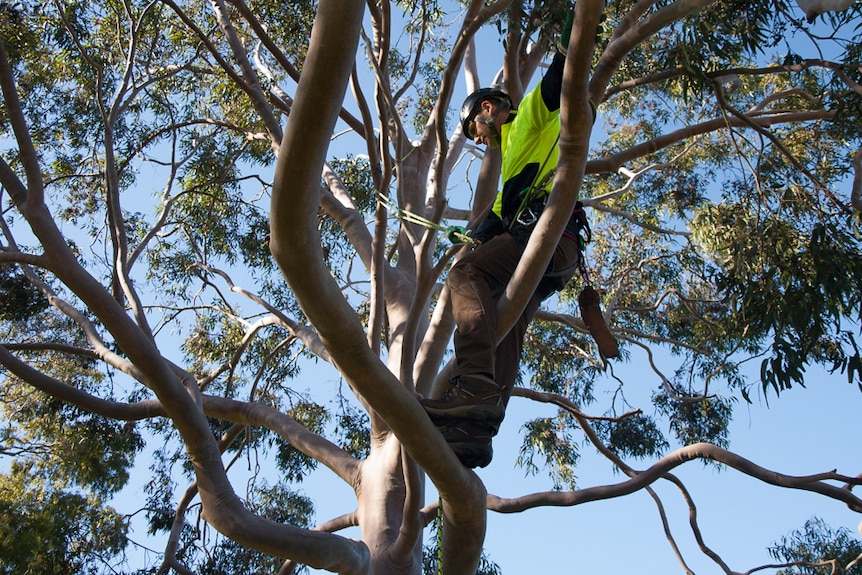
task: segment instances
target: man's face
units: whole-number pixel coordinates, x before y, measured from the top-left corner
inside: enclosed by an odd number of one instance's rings
[[[480,105],[480,110],[469,125],[469,135],[476,144],[483,144],[492,148],[499,147],[498,131],[498,127],[492,128],[488,123],[489,119],[492,123],[496,122],[495,114],[497,105],[489,100],[485,100]]]

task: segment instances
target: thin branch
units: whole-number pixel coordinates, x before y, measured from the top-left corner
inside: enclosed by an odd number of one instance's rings
[[[677,0],[664,6],[655,12],[648,15],[642,20],[638,20],[654,2],[648,1],[639,2],[625,22],[619,34],[614,34],[595,68],[589,89],[590,99],[596,103],[602,102],[609,82],[625,57],[645,40],[670,25],[713,4],[717,0]]]
[[[630,189],[639,178],[651,171],[657,171],[675,167],[675,164],[695,148],[698,142],[697,138],[693,138],[680,152],[667,162],[657,163],[653,163],[637,170],[633,171],[624,166],[620,166],[617,171],[620,174],[627,177],[627,181],[621,188],[607,193],[582,200],[584,204],[602,209],[598,204],[602,204],[608,200],[616,198],[625,193]]]
[[[81,328],[85,336],[93,347],[93,353],[108,364],[118,369],[140,382],[144,382],[143,373],[131,362],[111,350],[104,342],[98,330],[89,317],[58,296],[52,288],[36,274],[29,264],[24,264],[25,259],[22,254],[16,260],[27,278],[47,299],[50,305],[54,307],[71,319]],[[11,246],[17,249],[6,225],[4,220],[2,225]],[[43,262],[43,258],[36,258],[36,262]],[[0,257],[5,254],[0,252]],[[7,253],[5,255],[14,255]]]
[[[333,363],[331,357],[316,331],[291,319],[280,310],[261,297],[241,287],[235,285],[227,273],[219,269],[197,262],[194,266],[223,278],[232,292],[240,294],[263,307],[277,318],[278,322],[285,327],[296,337],[312,352],[329,363]]]
[[[15,173],[4,160],[0,159],[0,181],[8,189],[13,201],[25,217],[37,208],[44,206],[44,187],[39,160],[19,98],[13,72],[8,59],[4,42],[0,42],[0,89],[8,117],[18,148],[22,164],[26,177],[26,188],[20,181]]]
[[[710,444],[698,443],[683,447],[665,456],[649,468],[638,473],[636,477],[616,484],[591,487],[572,492],[540,492],[513,499],[505,499],[489,496],[489,508],[504,513],[512,513],[541,506],[571,506],[593,501],[615,498],[630,494],[653,483],[675,468],[689,461],[700,459],[716,461],[765,483],[781,487],[818,493],[826,497],[845,502],[854,512],[862,512],[862,499],[852,494],[851,489],[835,487],[825,481],[841,481],[853,485],[862,485],[862,479],[851,477],[832,471],[802,477],[783,474],[766,469],[734,453]]]
[[[744,125],[751,128],[769,140],[790,163],[807,177],[817,189],[821,190],[825,194],[838,206],[843,206],[826,186],[797,159],[777,137],[764,127],[760,125],[757,121],[733,107],[725,99],[722,87],[717,84],[714,92],[722,110],[728,111],[736,118],[742,121]]]
[[[179,500],[176,507],[170,533],[165,548],[164,556],[162,564],[156,572],[159,575],[168,573],[170,569],[176,570],[183,575],[192,575],[195,573],[180,563],[177,557],[177,550],[181,534],[185,525],[185,519],[186,511],[191,502],[198,493],[197,485],[197,481],[193,481],[187,488]]]
[[[855,153],[853,163],[854,173],[854,177],[851,190],[851,207],[858,212],[862,212],[862,148],[859,148]]]
[[[229,0],[239,11],[249,24],[258,38],[281,66],[292,80],[298,83],[300,74],[296,68],[287,58],[276,43],[266,31],[259,21],[243,0]],[[361,135],[363,132],[363,125],[356,117],[342,107],[339,113],[339,117],[352,129]]]
[[[617,173],[620,167],[636,159],[656,152],[674,144],[690,138],[724,129],[728,127],[727,121],[723,118],[717,118],[679,129],[632,146],[621,152],[607,156],[601,159],[587,161],[586,174]],[[736,127],[749,126],[749,121],[762,128],[781,124],[821,120],[831,120],[834,116],[834,112],[823,110],[814,111],[786,112],[749,118],[745,121],[735,117],[729,119],[730,126]]]
[[[281,127],[265,97],[253,68],[248,60],[247,50],[240,40],[224,5],[224,0],[210,0],[217,21],[228,42],[235,60],[238,64],[243,76],[244,83],[237,82],[246,92],[264,124],[271,135],[271,146],[273,151],[277,151],[283,135]]]
[[[413,54],[412,65],[409,74],[402,85],[396,92],[393,97],[393,101],[398,102],[407,90],[413,85],[419,70],[420,66],[422,52],[425,45],[425,40],[427,32],[430,28],[429,24],[428,7],[428,3],[424,0],[421,4],[421,11],[420,22],[418,26],[419,32],[419,37],[416,42],[415,49],[411,49],[409,53]]]
[[[126,421],[136,421],[166,415],[160,403],[155,400],[145,400],[134,403],[127,403],[102,399],[87,392],[62,382],[35,369],[12,354],[7,346],[0,344],[0,362],[8,371],[35,388],[49,395],[93,413],[109,418]]]
[[[725,574],[730,575],[734,573],[724,561],[716,552],[706,545],[697,520],[697,507],[688,490],[679,478],[672,474],[667,474],[664,478],[677,486],[688,506],[689,510],[689,524],[696,541],[702,552],[709,557],[723,570]]]

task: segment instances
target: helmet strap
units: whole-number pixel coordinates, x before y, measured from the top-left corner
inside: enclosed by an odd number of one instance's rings
[[[501,135],[496,126],[496,119],[505,105],[508,111],[508,107],[503,102],[499,102],[494,113],[490,118],[486,118],[482,120],[489,129],[494,145],[491,147],[500,147],[501,143]]]

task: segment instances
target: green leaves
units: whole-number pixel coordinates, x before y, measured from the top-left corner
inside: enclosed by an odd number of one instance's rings
[[[143,446],[143,440],[133,424],[115,421],[79,409],[38,392],[14,380],[5,380],[2,395],[4,416],[9,425],[5,431],[6,443],[21,455],[21,460],[31,461],[28,467],[30,473],[44,478],[60,488],[83,489],[105,498],[126,486],[135,455]]]
[[[726,320],[730,330],[751,341],[772,339],[768,347],[771,353],[761,364],[762,385],[779,393],[795,384],[804,384],[805,366],[814,363],[841,370],[851,367],[851,357],[859,357],[853,333],[844,329],[845,317],[862,318],[862,297],[858,288],[862,283],[862,258],[859,241],[840,220],[824,219],[813,224],[809,233],[805,228],[805,221],[786,219],[784,215],[766,216],[748,211],[742,203],[709,206],[700,213],[693,225],[705,248],[716,258],[720,268],[714,279],[722,297],[731,305],[732,313]],[[847,370],[852,379],[855,369]]]
[[[862,575],[862,565],[857,561],[862,551],[862,542],[846,527],[833,528],[820,518],[815,517],[805,522],[804,526],[783,537],[769,549],[769,553],[775,560],[790,563],[800,563],[796,565],[791,565],[780,572],[786,575],[806,575],[816,573],[840,572],[849,575]],[[816,563],[820,566],[815,568]]]
[[[622,457],[632,457],[641,459],[649,457],[658,457],[670,446],[654,420],[641,413],[637,413],[611,420],[598,420],[595,424],[597,432],[613,452]]]
[[[715,396],[683,399],[673,398],[666,395],[658,395],[654,397],[654,402],[659,411],[668,418],[671,430],[682,445],[688,445],[701,442],[711,443],[721,447],[729,447],[729,432],[728,428],[732,413],[731,400]]]
[[[553,482],[554,490],[577,489],[575,470],[580,456],[578,445],[573,439],[565,424],[566,416],[562,414],[556,418],[540,418],[529,421],[523,425],[524,437],[517,461],[517,466],[526,468],[527,473],[534,474],[538,473],[541,465],[547,469]]]
[[[48,308],[47,300],[25,276],[11,265],[0,265],[0,322],[24,322]]]
[[[307,474],[314,470],[318,465],[317,461],[294,448],[287,442],[280,438],[276,438],[275,442],[277,447],[276,464],[283,471],[285,478],[291,481],[301,482]],[[325,423],[330,419],[330,414],[323,406],[310,402],[298,402],[288,412],[292,417],[309,430],[316,433],[322,433]]]
[[[8,474],[0,474],[0,575],[18,575],[24,573],[37,573],[47,575],[63,575],[100,572],[106,563],[114,562],[127,543],[125,536],[128,527],[125,519],[97,498],[89,498],[72,490],[59,489],[31,474],[28,467],[14,464]]]

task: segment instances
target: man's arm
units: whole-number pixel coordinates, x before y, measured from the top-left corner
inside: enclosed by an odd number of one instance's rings
[[[542,98],[548,110],[553,111],[560,109],[561,94],[563,74],[565,63],[565,53],[557,52],[554,56],[551,64],[541,82],[541,90]]]
[[[546,74],[542,81],[541,91],[543,100],[550,111],[554,111],[560,109],[560,102],[562,86],[562,81],[565,59],[572,30],[574,19],[574,1],[569,6],[566,19],[563,25],[557,50]]]

